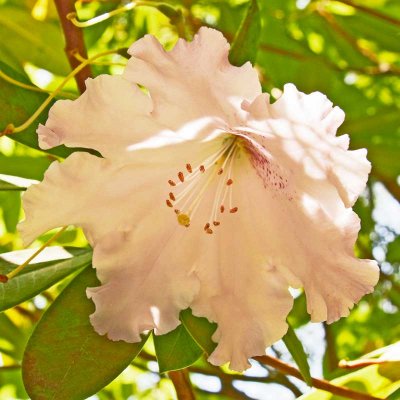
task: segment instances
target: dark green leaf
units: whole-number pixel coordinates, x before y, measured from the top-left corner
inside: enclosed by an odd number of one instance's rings
[[[158,336],[153,334],[155,348],[159,366],[160,373],[161,373],[173,370],[183,369],[191,365],[199,359],[203,353],[203,351],[188,332],[184,325],[182,323],[174,330],[164,335]]]
[[[33,400],[82,400],[94,394],[113,380],[122,372],[139,353],[146,340],[146,337],[140,343],[130,344],[122,341],[114,342],[96,333],[90,323],[89,315],[93,313],[95,308],[93,302],[86,297],[86,288],[99,285],[94,269],[88,267],[72,281],[45,313],[31,336],[26,349],[23,362],[23,377],[26,390]]]
[[[257,0],[251,0],[245,17],[242,22],[232,44],[229,57],[230,61],[233,65],[240,66],[249,61],[254,63],[256,60],[261,29],[261,23],[260,12]]]
[[[214,350],[217,344],[212,341],[212,336],[217,328],[217,324],[209,322],[206,318],[198,317],[194,316],[190,309],[183,310],[180,315],[180,319],[187,330],[200,347],[202,348],[207,355],[210,355]]]
[[[60,255],[64,256],[69,254],[73,257],[60,260],[60,259],[28,265],[24,270],[6,283],[0,285],[0,311],[10,308],[33,297],[67,276],[90,263],[92,255],[91,250],[87,249],[59,248]],[[0,255],[0,273],[5,274],[9,273],[32,254],[34,250],[22,250]],[[53,255],[55,250],[52,246]],[[17,258],[19,263],[14,262]]]
[[[297,365],[306,383],[310,386],[312,386],[312,381],[309,364],[308,363],[307,356],[304,350],[303,346],[301,342],[298,338],[293,328],[288,324],[288,330],[286,334],[282,339]]]

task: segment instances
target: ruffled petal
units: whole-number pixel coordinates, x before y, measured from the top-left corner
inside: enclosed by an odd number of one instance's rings
[[[371,167],[366,157],[366,149],[348,151],[349,140],[347,135],[336,137],[336,131],[344,119],[344,112],[338,107],[332,107],[332,103],[323,94],[316,92],[307,95],[298,91],[292,83],[284,86],[283,95],[273,104],[269,104],[269,96],[261,95],[252,103],[246,102],[242,105],[249,113],[247,126],[255,129],[256,140],[270,153],[278,160],[280,165],[295,173],[297,186],[306,191],[310,180],[327,180],[336,189],[345,205],[351,207],[365,187]],[[326,195],[327,201],[331,199]],[[325,200],[321,198],[323,205]]]
[[[353,211],[345,206],[336,189],[329,181],[321,178],[319,174],[305,174],[302,160],[295,161],[298,154],[287,150],[282,142],[280,148],[272,139],[261,141],[262,145],[248,135],[244,141],[252,171],[245,180],[245,191],[251,194],[248,207],[253,210],[252,225],[264,236],[264,252],[274,260],[274,264],[292,287],[304,287],[307,298],[308,309],[313,321],[325,321],[332,322],[348,314],[353,305],[364,295],[371,292],[379,277],[379,270],[375,261],[356,259],[353,250],[359,228],[359,219]]]
[[[101,75],[95,78],[86,80],[86,92],[75,100],[60,100],[50,109],[49,117],[45,125],[40,125],[37,131],[41,148],[46,149],[63,144],[72,147],[82,147],[98,150],[104,157],[122,157],[128,146],[142,141],[166,128],[160,125],[150,116],[153,108],[152,100],[134,84],[119,76]]]
[[[294,302],[288,290],[288,283],[277,269],[273,259],[265,248],[264,237],[265,233],[260,231],[253,218],[252,211],[248,206],[247,193],[242,191],[234,194],[234,201],[239,210],[237,214],[224,216],[221,224],[211,237],[205,237],[196,272],[200,281],[200,290],[191,307],[195,315],[203,316],[219,325],[212,339],[219,344],[208,360],[215,365],[222,365],[229,362],[231,370],[242,371],[250,367],[248,359],[255,356],[265,354],[266,348],[281,338],[287,331],[286,318]],[[235,181],[240,186],[244,175],[235,174]]]
[[[180,38],[173,50],[166,52],[157,40],[152,35],[147,35],[142,39],[134,43],[128,51],[133,56],[129,61],[124,75],[128,80],[142,85],[148,89],[154,104],[153,116],[160,123],[174,129],[190,120],[194,120],[206,116],[215,116],[223,118],[228,125],[236,125],[240,119],[240,102],[245,99],[251,101],[262,92],[256,70],[248,63],[239,68],[231,65],[228,59],[229,44],[220,32],[203,26],[190,44]]]

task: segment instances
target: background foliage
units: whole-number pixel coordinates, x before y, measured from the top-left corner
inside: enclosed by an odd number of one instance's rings
[[[367,189],[355,206],[363,225],[355,251],[361,258],[376,258],[381,265],[382,274],[376,291],[362,300],[347,318],[330,325],[309,323],[303,293],[296,293],[295,307],[289,318],[309,356],[312,374],[383,398],[400,399],[399,350],[393,347],[380,351],[395,362],[351,371],[337,367],[341,359],[356,359],[366,353],[396,343],[400,337],[399,311],[400,303],[400,186],[400,2],[396,0],[261,0],[257,1],[213,0],[178,0],[166,2],[142,1],[138,5],[96,24],[82,28],[89,57],[111,49],[116,52],[91,63],[92,74],[120,73],[126,61],[126,47],[148,32],[154,35],[169,49],[179,37],[190,38],[202,24],[218,28],[232,43],[236,37],[231,56],[236,64],[249,59],[255,61],[264,89],[277,99],[284,84],[293,81],[302,92],[321,91],[346,112],[346,121],[340,131],[350,134],[352,148],[366,147],[373,167]],[[254,361],[252,368],[244,376],[210,365],[205,361],[214,344],[208,339],[215,328],[204,320],[194,319],[188,310],[182,314],[183,325],[170,334],[145,341],[141,345],[113,344],[94,334],[87,320],[93,306],[84,296],[83,287],[92,286],[96,278],[89,267],[90,251],[80,230],[69,227],[57,240],[57,244],[68,249],[51,252],[6,285],[0,286],[0,324],[0,399],[26,399],[21,370],[24,350],[29,339],[23,367],[25,385],[32,398],[41,399],[81,399],[93,395],[93,399],[172,399],[175,393],[165,371],[187,367],[198,398],[214,399],[293,399],[310,390],[306,386],[267,365]],[[0,132],[10,124],[18,126],[28,119],[48,96],[46,92],[55,90],[71,70],[64,49],[64,38],[55,6],[51,0],[0,0]],[[35,132],[38,122],[46,120],[47,108],[23,131],[0,138],[0,252],[0,273],[7,273],[26,257],[26,253],[7,253],[23,249],[16,227],[22,216],[20,195],[31,180],[40,180],[52,160],[69,155],[71,150],[61,147],[47,153],[38,150]],[[77,18],[84,21],[127,5],[125,1],[82,1],[76,2]],[[281,341],[269,353],[291,362],[301,348],[296,343],[290,354]],[[75,81],[71,78],[63,87],[57,98],[74,98],[79,94]],[[326,392],[317,392],[303,399],[340,399]],[[51,237],[51,232],[38,239],[31,247],[36,247]],[[33,336],[29,338],[43,313],[51,305]],[[73,283],[57,298],[59,294],[74,277]],[[24,89],[10,78],[31,87]],[[50,328],[56,328],[59,334],[55,337]],[[286,340],[289,349],[295,342]],[[9,176],[25,178],[17,181]]]

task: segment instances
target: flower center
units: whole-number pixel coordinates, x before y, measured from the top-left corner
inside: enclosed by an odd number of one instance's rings
[[[231,134],[223,143],[221,148],[198,165],[193,167],[190,163],[186,164],[185,169],[177,173],[177,180],[168,179],[168,183],[171,188],[166,203],[167,206],[173,209],[176,214],[178,223],[185,227],[189,227],[194,216],[199,207],[204,196],[212,183],[217,180],[213,203],[208,221],[205,221],[204,232],[208,234],[212,234],[215,228],[222,224],[220,220],[225,211],[233,214],[238,211],[238,207],[233,206],[232,200],[233,196],[233,168],[234,162],[240,148],[239,140]]]

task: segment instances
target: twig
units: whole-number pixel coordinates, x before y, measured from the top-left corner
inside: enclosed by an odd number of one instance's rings
[[[328,392],[354,400],[382,400],[382,399],[366,394],[359,392],[357,392],[345,387],[340,387],[333,384],[325,380],[314,378],[312,378],[312,382],[314,387]],[[257,361],[271,366],[284,373],[295,377],[299,379],[304,381],[302,375],[298,369],[273,357],[267,355],[263,356],[254,357]]]
[[[360,359],[356,360],[350,361],[345,360],[341,360],[338,364],[340,368],[351,369],[357,368],[361,368],[372,365],[382,364],[390,362],[390,360],[380,359]]]
[[[356,9],[380,19],[385,20],[385,21],[397,26],[400,26],[400,20],[397,19],[386,14],[384,14],[374,9],[357,4],[350,0],[339,0],[340,3],[346,4]]]
[[[64,33],[66,44],[65,50],[72,69],[75,69],[80,63],[73,54],[79,53],[82,57],[87,58],[87,54],[82,31],[74,25],[71,21],[67,19],[67,15],[75,11],[74,4],[76,0],[55,0],[55,4],[58,12],[62,28]],[[81,93],[85,92],[85,80],[92,76],[90,65],[86,65],[81,71],[75,75],[76,82]]]
[[[172,382],[175,388],[177,395],[178,400],[195,400],[195,396],[192,388],[188,372],[185,368],[181,370],[173,371],[168,372],[168,375]]]

